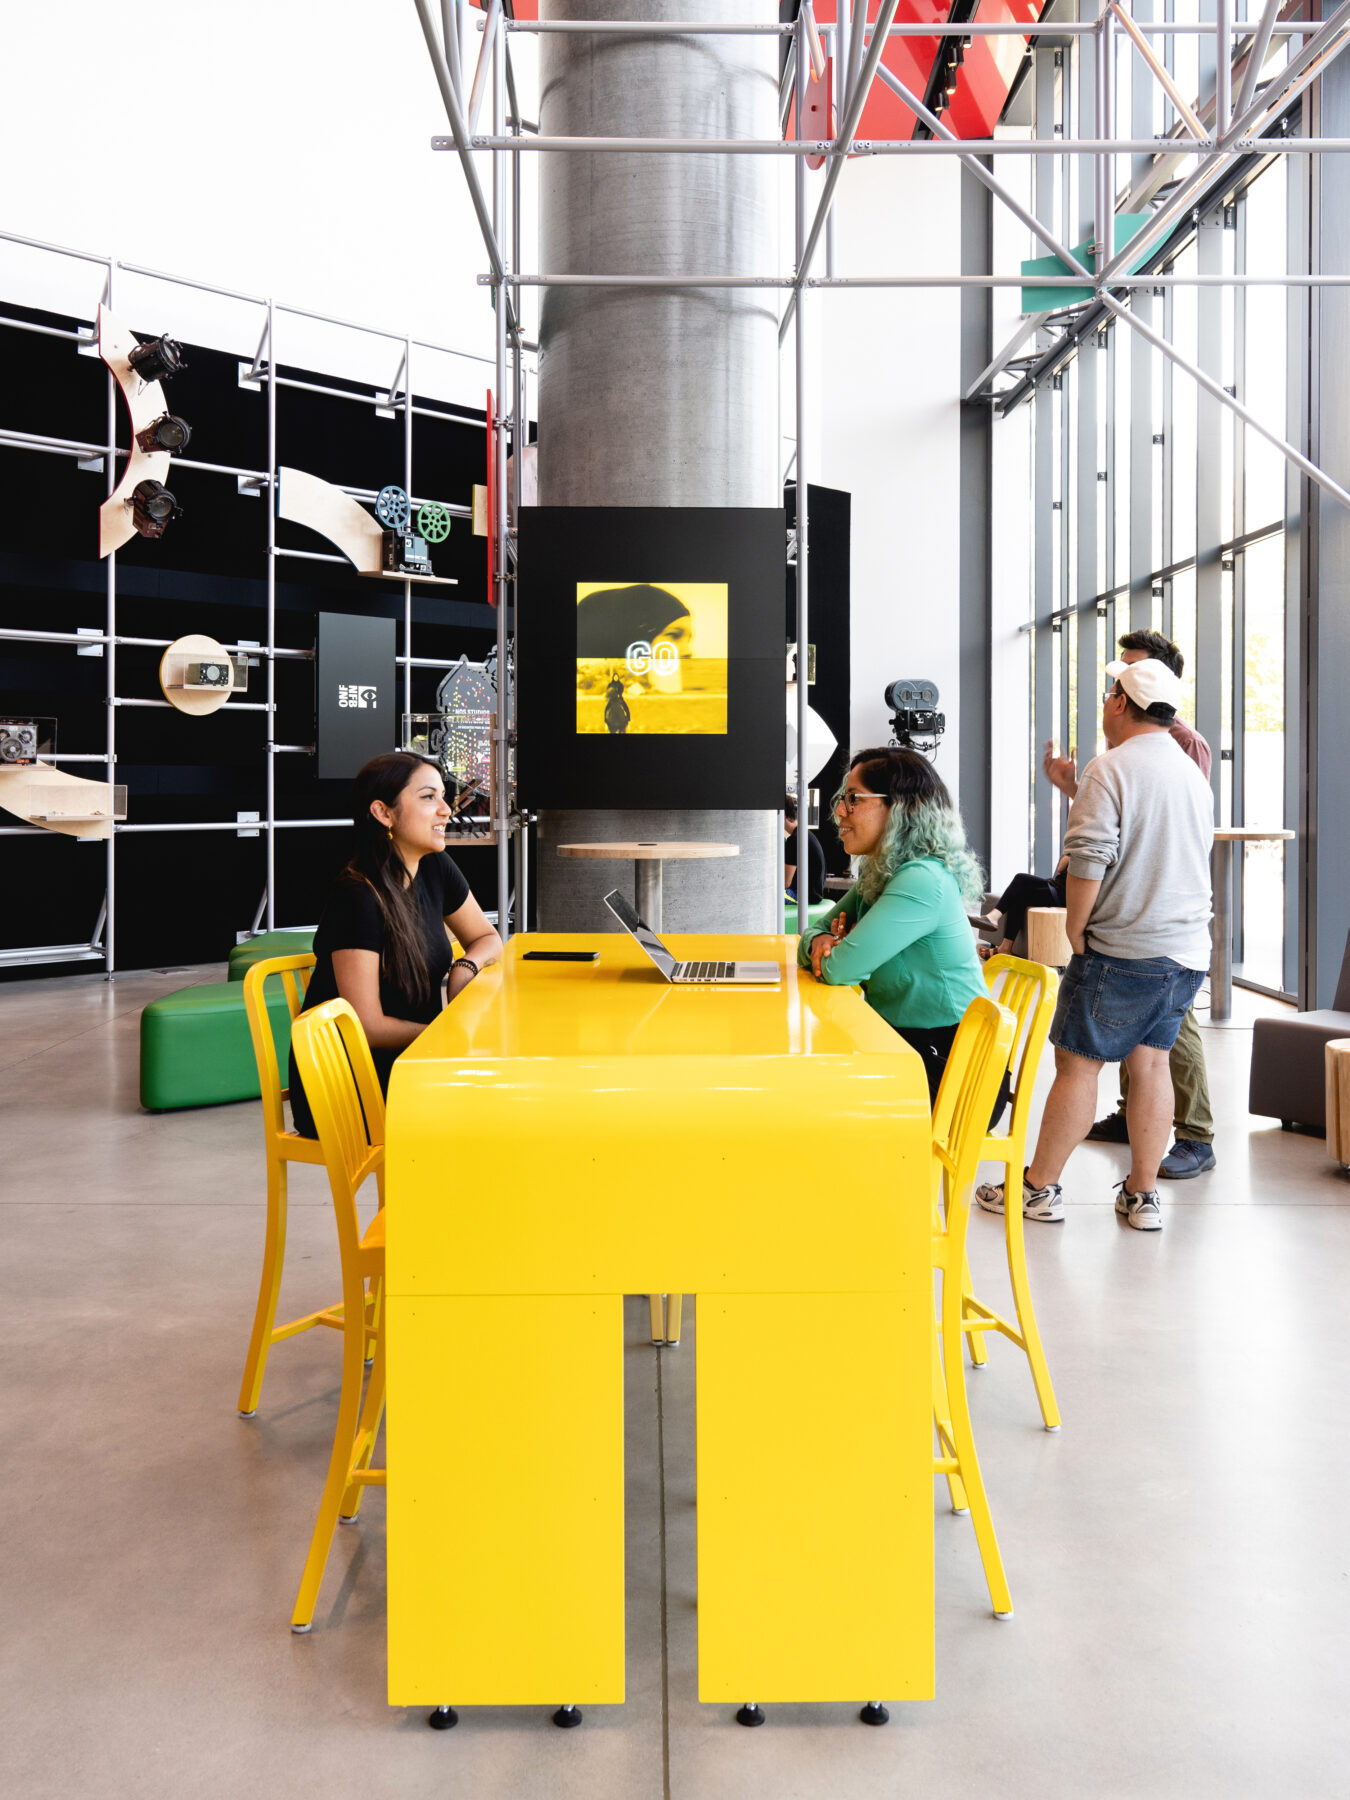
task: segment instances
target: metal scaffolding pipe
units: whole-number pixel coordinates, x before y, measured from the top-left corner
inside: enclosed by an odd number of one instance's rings
[[[796,268],[796,290],[789,296],[779,328],[780,343],[785,335],[795,310],[797,292],[804,286],[819,239],[832,208],[835,194],[885,46],[886,33],[894,17],[899,0],[882,0],[875,31],[852,87],[836,141],[830,146],[831,158],[815,214]],[[863,19],[856,22],[855,43],[851,48],[854,59],[866,31],[865,12]]]
[[[1185,357],[1164,337],[1134,315],[1130,309],[1107,292],[1101,292],[1100,299],[1106,307],[1193,379],[1196,383],[1281,452],[1287,460],[1345,507],[1350,508],[1350,494],[1330,476],[1263,422],[1222,385]]]
[[[769,156],[796,158],[835,155],[889,157],[936,155],[1017,155],[1117,153],[1168,155],[1233,152],[1234,146],[1220,146],[1206,137],[1197,142],[1163,135],[1136,139],[1067,139],[1035,140],[986,138],[930,140],[852,140],[845,152],[839,152],[835,140],[621,137],[537,136],[518,140],[510,136],[480,135],[471,139],[474,150],[668,155]],[[439,134],[430,140],[433,151],[454,150],[454,140]]]
[[[1120,271],[1156,246],[1193,204],[1221,162],[1225,150],[1231,151],[1248,132],[1272,121],[1294,95],[1319,73],[1325,62],[1343,48],[1350,28],[1350,0],[1345,0],[1269,85],[1258,100],[1237,116],[1230,126],[1230,143],[1206,156],[1131,241],[1103,267],[1102,282],[1109,284]]]
[[[1249,107],[1255,96],[1255,88],[1268,54],[1273,29],[1284,0],[1265,0],[1255,37],[1247,53],[1247,60],[1242,82],[1235,104],[1235,111],[1239,116]]]
[[[1027,227],[1070,271],[1077,271],[1080,278],[1091,282],[1094,278],[1090,270],[1083,266],[1047,227],[1010,192],[939,116],[935,114],[883,64],[878,72],[882,81],[944,145],[957,145],[962,165]]]

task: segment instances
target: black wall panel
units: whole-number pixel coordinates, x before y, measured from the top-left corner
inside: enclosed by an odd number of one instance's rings
[[[266,638],[266,498],[239,495],[233,477],[178,468],[169,483],[185,510],[159,542],[136,539],[117,555],[117,632],[164,640],[199,631],[225,641]],[[221,832],[122,833],[117,840],[117,967],[127,969],[221,959],[252,919],[264,886],[264,841]],[[79,470],[72,458],[5,447],[0,454],[0,626],[65,631],[105,625],[106,566],[97,559],[97,521],[107,476]],[[116,779],[129,789],[129,823],[233,820],[237,811],[264,811],[266,715],[230,706],[197,720],[164,708],[118,708]],[[46,836],[0,838],[0,949],[78,941],[92,929],[104,889],[105,846]],[[107,371],[68,341],[0,327],[0,348],[8,375],[0,427],[96,444],[105,438]],[[278,393],[278,460],[337,483],[372,488],[403,480],[403,424],[352,402],[282,388]],[[0,713],[56,715],[61,751],[102,752],[106,733],[106,663],[68,647],[0,640]],[[267,460],[266,395],[238,388],[238,357],[186,343],[187,368],[165,385],[169,406],[193,426],[187,458],[262,472]],[[458,518],[447,541],[432,551],[437,573],[458,578],[458,590],[413,590],[413,653],[419,657],[480,659],[495,641],[496,615],[485,603],[485,544]],[[318,611],[396,620],[401,640],[402,588],[365,580],[335,564],[280,559],[277,573],[277,642],[311,650]],[[314,922],[327,883],[348,852],[346,830],[304,829],[277,833],[276,917],[280,925]],[[482,428],[417,418],[413,437],[416,492],[464,505],[485,467]],[[285,754],[275,761],[279,818],[345,817],[350,803],[346,781],[320,782],[311,757]],[[315,741],[313,664],[278,661],[275,742],[308,745]],[[117,692],[125,697],[158,698],[158,648],[118,650]],[[493,852],[477,848],[456,853],[484,904],[496,904]],[[295,548],[334,552],[327,540],[284,522],[278,540]],[[413,670],[413,710],[432,705],[438,671]],[[285,365],[280,373],[365,393],[363,384]],[[72,329],[80,322],[5,304],[7,315]],[[249,701],[265,697],[265,668],[252,669]],[[0,970],[0,980],[58,972]],[[127,427],[119,396],[118,439],[126,444]],[[70,772],[99,776],[98,766],[74,764]]]

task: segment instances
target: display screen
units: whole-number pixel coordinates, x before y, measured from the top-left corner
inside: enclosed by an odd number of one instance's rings
[[[766,809],[782,804],[785,521],[779,509],[521,508],[516,639],[518,780],[523,803],[543,806]]]
[[[580,734],[645,735],[726,735],[728,693],[727,622],[728,588],[726,583],[585,582],[577,584],[576,728]]]

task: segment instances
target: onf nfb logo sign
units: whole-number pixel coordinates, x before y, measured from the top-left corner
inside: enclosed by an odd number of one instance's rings
[[[317,775],[320,780],[349,780],[374,756],[393,750],[397,713],[396,621],[320,612],[317,616],[315,676]]]
[[[376,686],[352,684],[339,684],[337,691],[337,706],[343,709],[376,709],[378,690]]]

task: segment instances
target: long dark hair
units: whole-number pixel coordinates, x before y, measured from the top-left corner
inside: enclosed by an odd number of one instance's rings
[[[914,749],[891,746],[858,751],[850,761],[850,772],[858,770],[870,791],[886,797],[889,803],[888,819],[880,844],[872,856],[859,858],[859,887],[869,906],[877,899],[896,869],[906,862],[929,856],[947,865],[964,899],[972,902],[983,894],[983,873],[968,846],[962,822],[947,788],[929,760]]]
[[[384,939],[380,960],[381,974],[413,997],[425,999],[430,983],[420,917],[412,896],[406,868],[387,829],[369,810],[376,800],[391,808],[421,769],[438,769],[434,760],[403,751],[376,756],[361,769],[355,779],[353,795],[354,852],[343,873],[365,881],[376,895],[384,923]]]

